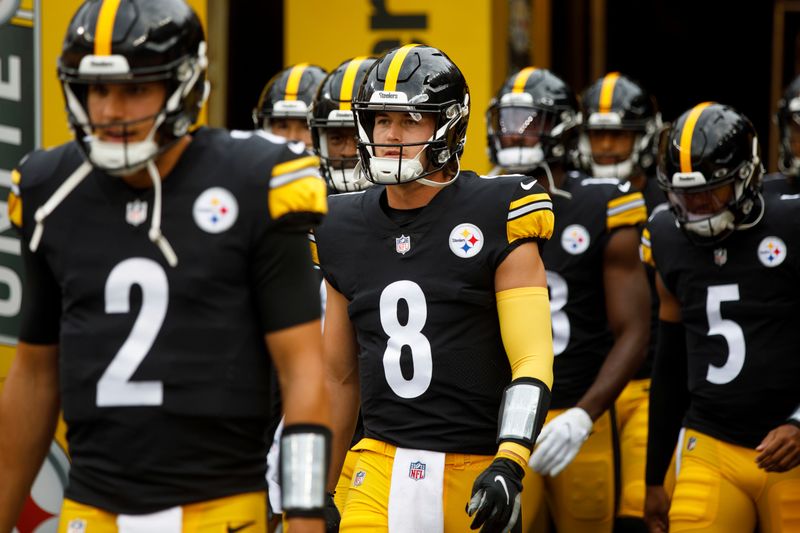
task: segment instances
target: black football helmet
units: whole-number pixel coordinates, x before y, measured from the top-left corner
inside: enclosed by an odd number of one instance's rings
[[[86,0],[79,8],[69,25],[58,62],[58,72],[66,102],[69,121],[78,144],[92,165],[111,174],[126,175],[139,170],[179,138],[186,134],[195,122],[208,95],[206,43],[201,23],[192,9],[182,0]],[[167,98],[157,115],[138,120],[155,120],[155,125],[145,141],[117,143],[101,141],[93,135],[97,127],[131,127],[132,123],[91,124],[87,107],[88,87],[92,84],[142,83],[145,82],[165,82]]]
[[[320,159],[322,172],[326,179],[330,188],[337,192],[347,192],[361,190],[373,183],[364,178],[362,173],[355,174],[354,170],[358,160],[357,152],[351,157],[341,157],[335,158],[330,156],[328,144],[328,132],[333,129],[352,130],[355,138],[355,120],[352,108],[352,100],[369,69],[378,59],[370,57],[357,57],[345,61],[324,78],[312,102],[309,118],[309,125],[314,148]]]
[[[323,68],[305,63],[301,63],[285,69],[272,77],[267,83],[261,93],[257,106],[253,112],[253,119],[255,127],[270,131],[270,120],[274,117],[299,119],[306,122],[311,104],[320,84],[327,73]]]
[[[800,154],[796,154],[792,149],[790,141],[791,137],[791,128],[794,127],[800,131],[800,75],[787,86],[778,104],[778,108],[776,116],[779,130],[780,138],[778,166],[781,172],[788,176],[797,177],[800,173]]]
[[[655,99],[636,82],[619,72],[611,72],[599,79],[584,91],[581,98],[582,124],[579,146],[579,154],[580,166],[588,173],[596,177],[614,177],[624,180],[640,172],[645,172],[654,165],[659,134],[663,126]],[[634,143],[630,157],[614,164],[598,164],[594,159],[588,133],[594,130],[603,130],[628,131],[636,133]]]
[[[763,213],[763,202],[760,196],[761,182],[764,171],[761,161],[759,145],[755,129],[747,118],[730,107],[706,101],[681,114],[663,140],[659,155],[658,176],[659,185],[666,193],[671,208],[685,234],[696,244],[711,245],[718,243],[739,228],[749,227],[757,223]]]
[[[551,71],[530,66],[523,69],[509,77],[491,101],[486,115],[489,157],[493,163],[504,170],[522,172],[543,166],[547,168],[554,163],[566,164],[574,157],[575,143],[581,119],[577,100],[571,88]]]
[[[459,159],[464,147],[469,116],[469,89],[461,71],[442,51],[426,45],[410,44],[389,51],[375,62],[367,74],[353,103],[358,133],[359,168],[371,182],[389,185],[418,180],[426,185],[441,186],[448,184],[458,176]],[[422,143],[376,144],[373,137],[376,115],[381,112],[406,112],[417,122],[424,113],[436,115],[433,135]],[[454,173],[452,180],[444,183],[429,180],[424,177],[447,168]],[[375,149],[379,146],[399,148],[400,158],[376,157]],[[425,146],[414,158],[403,158],[403,152],[413,146]],[[423,168],[420,161],[422,153],[426,154],[427,167]]]

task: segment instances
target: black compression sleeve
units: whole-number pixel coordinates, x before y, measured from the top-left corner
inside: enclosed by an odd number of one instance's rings
[[[55,344],[59,342],[61,307],[61,290],[52,272],[41,254],[35,254],[30,251],[26,241],[21,240],[21,252],[24,268],[20,322],[19,340],[33,344]]]
[[[319,277],[314,270],[306,233],[279,231],[269,231],[262,238],[253,257],[252,272],[263,331],[267,333],[319,319],[321,313]]]
[[[672,457],[686,410],[690,399],[688,387],[688,366],[685,329],[681,323],[661,321],[659,323],[658,337],[654,362],[650,392],[646,474],[646,485],[662,485]]]

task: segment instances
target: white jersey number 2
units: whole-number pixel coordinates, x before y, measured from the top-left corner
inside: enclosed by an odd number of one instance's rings
[[[432,378],[432,355],[430,343],[421,332],[427,320],[427,305],[424,293],[418,284],[408,280],[401,280],[390,284],[382,291],[380,299],[380,321],[385,332],[389,337],[383,359],[383,365],[387,382],[392,390],[400,397],[410,399],[421,395],[429,388]],[[409,346],[413,365],[413,375],[409,380],[403,376],[400,363],[401,353],[403,346]],[[406,324],[401,324],[398,315],[399,300],[404,300],[408,309],[408,318]]]
[[[142,304],[134,324],[128,336],[97,383],[97,395],[96,399],[98,407],[139,406],[160,406],[163,402],[163,383],[159,381],[131,381],[131,378],[152,347],[164,321],[167,312],[169,291],[166,273],[159,264],[149,259],[141,258],[133,258],[120,262],[111,272],[105,284],[105,310],[107,314],[130,313],[130,291],[134,285],[139,285],[142,295]]]

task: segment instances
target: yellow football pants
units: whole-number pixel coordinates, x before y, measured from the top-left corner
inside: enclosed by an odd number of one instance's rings
[[[267,499],[265,492],[252,492],[183,506],[183,533],[226,533],[231,530],[247,533],[266,533]],[[67,499],[65,499],[61,511],[58,533],[80,530],[89,533],[117,533],[117,515]],[[76,529],[79,524],[84,529]]]
[[[353,449],[359,451],[352,481],[346,498],[340,529],[340,533],[353,533],[387,531],[389,496],[394,457],[396,448],[391,445],[371,439],[363,439]],[[493,456],[458,454],[446,454],[443,485],[444,533],[462,533],[469,530],[472,520],[465,511],[475,479],[493,461]],[[523,530],[527,530],[537,512],[533,500],[527,502],[523,501],[522,510]],[[536,484],[541,484],[541,478],[526,475],[523,481],[523,494],[530,490],[537,490]]]
[[[692,429],[686,429],[680,454],[677,479],[669,515],[671,532],[686,531],[700,531],[714,533],[752,533],[757,523],[760,533],[800,532],[800,467],[784,473],[768,473],[758,468],[755,459],[760,453],[755,450],[726,443]]]
[[[359,452],[352,450],[348,450],[339,479],[336,486],[334,500],[336,507],[342,512],[352,480],[353,473],[358,460]]]
[[[615,502],[614,483],[615,469],[613,443],[613,430],[609,413],[604,413],[594,424],[593,431],[573,461],[556,477],[543,477],[529,468],[525,479],[535,479],[539,482],[531,485],[537,489],[524,491],[522,495],[523,504],[535,509],[539,507],[542,501],[546,501],[557,531],[568,533],[596,533],[611,532],[613,526]],[[565,411],[566,410],[551,410],[548,414],[546,423]]]

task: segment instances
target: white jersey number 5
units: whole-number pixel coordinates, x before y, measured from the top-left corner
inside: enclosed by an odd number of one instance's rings
[[[735,321],[721,318],[721,303],[728,301],[738,301],[740,297],[738,284],[729,284],[708,287],[708,292],[706,308],[709,326],[708,335],[722,335],[728,344],[728,357],[726,362],[720,367],[710,364],[707,373],[707,380],[711,383],[719,385],[730,383],[738,376],[744,366],[746,350],[743,330]]]

